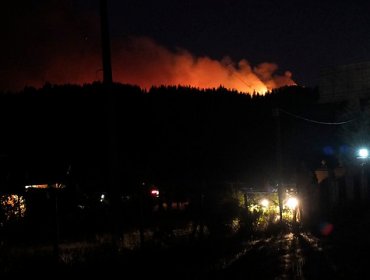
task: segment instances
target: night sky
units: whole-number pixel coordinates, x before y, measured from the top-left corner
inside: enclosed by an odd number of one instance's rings
[[[314,86],[318,85],[320,69],[330,66],[366,61],[370,61],[370,3],[349,1],[293,1],[201,0],[173,1],[108,0],[112,43],[113,79],[120,82],[135,83],[147,88],[156,83],[176,84],[190,82],[197,86],[212,86],[216,83],[232,87],[255,85],[244,89],[262,88],[255,80],[260,80],[268,89],[291,83],[290,77],[299,85]],[[2,2],[1,15],[0,89],[20,90],[26,85],[41,86],[48,81],[54,83],[82,83],[101,79],[99,12],[99,1],[68,0],[34,1],[14,1]]]

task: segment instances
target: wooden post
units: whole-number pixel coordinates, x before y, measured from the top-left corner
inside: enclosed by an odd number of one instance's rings
[[[279,208],[280,222],[284,221],[283,220],[283,212],[282,197],[283,193],[282,180],[282,156],[281,137],[281,133],[280,116],[279,109],[275,108],[273,112],[273,116],[275,117],[276,129],[276,150],[277,178],[278,196]]]

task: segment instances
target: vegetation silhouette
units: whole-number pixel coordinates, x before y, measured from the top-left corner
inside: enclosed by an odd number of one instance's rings
[[[239,237],[251,236],[255,219],[247,210],[240,187],[265,189],[276,185],[276,130],[273,112],[275,108],[308,118],[330,121],[340,117],[345,104],[319,104],[318,89],[295,86],[277,89],[262,95],[257,94],[247,95],[222,88],[202,89],[180,86],[168,86],[154,87],[147,91],[133,85],[115,84],[107,87],[100,83],[82,85],[46,85],[41,89],[28,88],[16,93],[0,93],[0,123],[2,130],[0,141],[0,169],[1,195],[17,193],[25,196],[28,202],[26,216],[22,223],[7,224],[0,229],[3,245],[21,241],[36,244],[55,241],[54,236],[61,242],[69,240],[104,242],[108,239],[112,241],[106,249],[109,255],[118,247],[117,242],[126,242],[123,235],[138,229],[142,246],[169,246],[181,239],[183,247],[188,242],[178,237],[176,230],[187,228],[191,241],[200,240],[203,247],[212,248],[220,240],[238,231]],[[311,188],[318,187],[312,172],[324,158],[331,169],[337,165],[335,156],[323,153],[323,148],[330,144],[334,148],[342,143],[344,139],[339,128],[320,125],[280,113],[283,164],[282,173],[284,182],[296,182],[301,185],[299,191],[305,202],[302,207],[303,215],[312,212],[310,223],[318,222],[320,214],[308,208],[312,201],[318,201],[319,191],[311,192]],[[32,190],[25,192],[25,186],[35,184],[51,184],[63,182],[67,187],[59,191],[47,190],[40,192]],[[112,168],[113,164],[120,177],[117,184],[111,184]],[[58,254],[67,262],[73,262],[63,248]],[[112,158],[112,135],[115,139],[117,154]],[[159,197],[154,197],[149,191],[158,187]],[[1,212],[2,223],[7,218]]]

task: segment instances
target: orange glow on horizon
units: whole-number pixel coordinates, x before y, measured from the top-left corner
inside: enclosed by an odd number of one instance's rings
[[[217,88],[221,86],[231,90],[236,90],[243,93],[252,93],[256,92],[263,94],[270,90],[284,86],[297,85],[292,79],[292,73],[287,71],[283,74],[277,74],[278,66],[274,63],[263,62],[253,68],[245,58],[236,63],[228,57],[218,60],[205,56],[193,56],[189,51],[181,49],[174,51],[168,49],[145,37],[141,37],[112,42],[112,53],[113,81],[136,85],[148,90],[153,86],[176,86],[180,85],[198,88]],[[93,48],[77,54],[74,48],[61,49],[60,53],[47,55],[42,70],[29,73],[24,72],[12,79],[13,88],[22,89],[25,85],[37,87],[41,87],[47,82],[54,84],[79,84],[90,83],[102,79],[100,49]]]
[[[125,42],[123,46],[119,43],[115,45],[113,53],[115,53],[114,58],[112,61],[114,77],[116,81],[139,85],[142,88],[149,89],[153,86],[170,85],[175,85],[191,86],[197,88],[217,88],[221,86],[231,90],[236,90],[243,93],[251,93],[256,92],[263,94],[272,89],[296,84],[291,77],[292,75],[288,70],[282,75],[275,74],[278,68],[277,64],[264,62],[253,68],[244,58],[237,63],[226,57],[221,60],[216,60],[205,56],[201,57],[196,57],[186,50],[180,49],[174,52],[164,47],[159,45],[149,38],[142,37],[132,39]]]

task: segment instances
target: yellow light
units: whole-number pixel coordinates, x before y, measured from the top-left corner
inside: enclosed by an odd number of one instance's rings
[[[293,210],[294,209],[298,206],[298,199],[294,197],[291,197],[287,200],[286,205],[287,207]]]
[[[260,202],[260,204],[264,207],[268,207],[269,205],[269,201],[266,199],[262,199]]]
[[[0,196],[0,210],[3,210],[5,215],[6,221],[10,221],[10,220],[22,218],[25,216],[26,208],[25,200],[23,196],[20,196],[16,194],[13,194],[9,195],[4,195]]]

